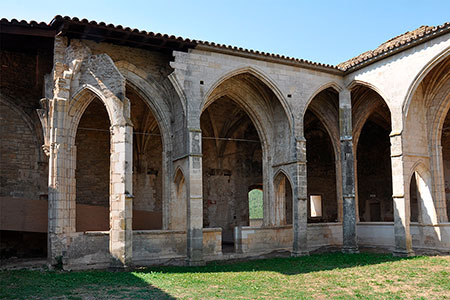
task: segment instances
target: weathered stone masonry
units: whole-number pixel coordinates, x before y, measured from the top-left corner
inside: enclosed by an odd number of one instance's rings
[[[296,257],[320,249],[339,248],[347,254],[369,247],[388,249],[396,255],[405,256],[418,252],[450,251],[449,197],[450,181],[448,126],[450,99],[450,24],[434,27],[423,27],[395,38],[376,49],[336,66],[331,66],[246,50],[58,16],[50,24],[1,20],[0,145],[1,257],[47,255],[50,265],[62,264],[64,269],[119,268],[166,263],[200,265],[212,260],[253,257],[278,251],[289,252]],[[263,220],[250,222],[248,192],[255,188],[262,189]]]

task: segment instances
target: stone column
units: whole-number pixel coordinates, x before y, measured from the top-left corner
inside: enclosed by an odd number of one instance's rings
[[[189,129],[188,142],[188,163],[187,188],[188,195],[187,212],[187,261],[188,265],[193,266],[204,265],[203,254],[203,206],[202,173],[202,148],[201,139],[202,137],[200,129]]]
[[[297,138],[296,143],[296,162],[292,164],[292,177],[294,182],[293,191],[293,217],[292,221],[293,225],[293,247],[292,256],[301,256],[309,254],[307,242],[307,179],[306,156],[306,140],[303,138]]]
[[[75,232],[75,169],[74,165],[76,158],[76,150],[74,145],[68,145],[68,131],[65,127],[66,110],[67,98],[59,98],[55,97],[51,102],[50,138],[49,157],[49,180],[48,184],[49,188],[48,195],[48,264],[53,265],[62,263],[63,255],[67,246],[68,239],[66,238],[66,234]],[[69,91],[63,90],[67,95]]]
[[[392,132],[390,136],[391,138],[391,153],[392,173],[393,195],[394,219],[395,249],[393,255],[396,256],[404,257],[413,255],[412,246],[412,239],[410,233],[410,204],[409,197],[405,197],[405,186],[410,186],[405,184],[404,167],[404,157],[402,149],[402,137],[401,133]]]
[[[348,89],[344,89],[339,94],[339,122],[341,146],[341,163],[342,181],[343,203],[343,241],[342,252],[347,253],[358,253],[356,229],[356,217],[355,198],[354,161],[352,137],[352,118],[351,95],[350,91]]]
[[[133,130],[131,125],[127,124],[116,124],[111,127],[111,132],[110,191],[110,253],[112,257],[111,268],[126,268],[132,264],[132,197],[132,160],[133,156],[132,141]]]

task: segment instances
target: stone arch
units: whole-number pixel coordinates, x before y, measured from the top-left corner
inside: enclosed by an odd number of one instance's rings
[[[374,91],[378,94],[379,94],[386,104],[390,104],[389,103],[387,96],[383,93],[381,89],[380,89],[375,85],[371,83],[364,81],[354,79],[356,80],[352,80],[347,86],[348,89],[351,90],[358,86],[363,86],[368,88]],[[390,106],[389,109],[391,110]]]
[[[292,181],[290,177],[284,170],[280,168],[275,174],[273,178],[273,182],[275,194],[275,216],[274,225],[281,225],[292,224],[292,216],[293,186]]]
[[[392,111],[386,99],[374,85],[361,81],[355,80],[347,87],[353,92],[358,87],[366,87],[368,92],[372,91],[376,94],[373,96],[378,96],[380,101],[372,101],[368,102],[366,106],[361,109],[357,110],[353,103],[352,104],[353,140],[353,144],[355,148],[355,157],[356,155],[356,150],[360,135],[361,131],[367,120],[379,105],[384,105],[386,106],[390,116],[389,122],[392,124]],[[355,97],[352,96],[352,102],[356,101]],[[364,113],[359,117],[358,113]],[[365,97],[363,95],[361,98]]]
[[[417,80],[411,87],[411,94],[404,104],[404,113],[408,113],[404,121],[404,130],[402,134],[404,148],[410,153],[414,153],[429,156],[430,160],[430,170],[432,178],[433,194],[438,216],[439,222],[447,222],[450,212],[445,189],[445,174],[448,178],[448,173],[445,162],[448,158],[444,158],[449,142],[445,142],[447,148],[443,147],[443,136],[444,123],[448,125],[448,118],[450,107],[450,73],[447,71],[450,66],[450,50],[446,50],[438,55],[424,67],[421,73],[417,75]],[[418,143],[416,141],[425,141]]]
[[[307,195],[313,195],[320,196],[322,199],[323,215],[319,218],[308,218],[309,222],[334,222],[342,220],[342,196],[340,146],[339,120],[339,93],[335,83],[331,82],[324,85],[309,102],[302,117],[303,121],[303,134],[306,140]]]
[[[333,83],[329,83],[325,85],[324,84],[324,88],[319,90],[315,94],[315,96],[310,99],[302,114],[302,118],[303,120],[307,110],[310,109],[314,114],[318,118],[325,128],[331,140],[333,147],[335,157],[336,161],[340,159],[340,152],[339,131],[338,127],[334,128],[335,130],[334,132],[331,125],[328,119],[322,111],[314,108],[311,104],[317,95],[329,88],[339,93],[339,90],[335,88]],[[334,124],[337,125],[339,124]],[[303,135],[304,136],[304,131]]]
[[[0,93],[0,102],[7,106],[12,110],[18,114],[26,124],[30,131],[34,133],[33,137],[36,144],[37,148],[41,148],[43,144],[43,137],[42,130],[40,124],[36,126],[34,121],[21,109],[16,105],[15,105],[13,100],[6,96]]]
[[[431,125],[428,133],[430,154],[433,173],[432,172],[433,180],[434,194],[438,211],[439,219],[442,223],[448,221],[450,215],[448,206],[445,185],[446,175],[445,177],[444,157],[442,141],[442,135],[445,121],[450,113],[450,93],[440,103],[437,110],[434,115],[434,117],[431,121]]]
[[[343,89],[343,87],[342,87],[334,81],[330,81],[332,82],[328,82],[322,85],[317,89],[314,92],[309,98],[306,103],[304,107],[302,113],[302,115],[303,117],[306,112],[306,111],[310,105],[310,104],[318,94],[322,93],[321,92],[330,88],[334,90],[338,93],[342,91]]]
[[[290,129],[292,130],[294,122],[294,116],[286,99],[281,91],[278,87],[274,80],[273,80],[266,74],[262,71],[252,66],[245,66],[228,72],[220,77],[210,88],[202,100],[201,106],[200,108],[202,109],[207,106],[207,102],[208,102],[211,95],[221,84],[234,77],[238,75],[244,74],[248,74],[252,75],[258,79],[270,89],[276,96],[283,108],[287,118],[288,118]]]
[[[161,130],[163,142],[164,151],[170,151],[171,147],[171,141],[170,110],[169,106],[164,98],[164,92],[156,82],[150,82],[146,80],[147,76],[146,72],[132,64],[126,61],[119,61],[114,64],[125,78],[127,83],[131,85],[146,103],[155,117]]]
[[[407,92],[405,99],[402,105],[402,109],[405,116],[408,116],[410,104],[414,95],[420,84],[429,72],[435,68],[438,64],[450,56],[450,47],[448,47],[442,51],[431,59],[418,73],[413,80],[409,86]]]
[[[111,126],[123,124],[125,121],[122,112],[114,111],[116,104],[111,102],[114,101],[110,99],[106,99],[100,91],[91,85],[85,84],[78,89],[78,90],[70,100],[67,114],[68,118],[67,122],[68,134],[68,145],[74,145],[78,125],[84,112],[91,102],[96,98],[97,98],[104,104],[108,114]],[[121,105],[125,105],[123,102]]]
[[[262,115],[261,113],[254,109],[247,103],[241,99],[240,95],[237,94],[231,91],[232,92],[224,92],[218,95],[206,103],[202,110],[202,114],[208,107],[208,106],[220,98],[226,95],[230,97],[232,101],[239,105],[245,112],[249,117],[256,128],[258,132],[259,138],[261,139],[263,150],[263,152],[267,151],[267,146],[270,139],[269,134],[264,125],[263,127],[264,120],[266,116]]]
[[[357,206],[357,213],[362,221],[393,221],[394,213],[392,195],[392,182],[391,141],[392,124],[393,124],[391,109],[383,96],[376,87],[368,83],[359,81],[353,81],[351,85],[352,114],[355,181],[355,195]],[[376,158],[379,163],[374,163]],[[376,148],[380,150],[375,152]]]

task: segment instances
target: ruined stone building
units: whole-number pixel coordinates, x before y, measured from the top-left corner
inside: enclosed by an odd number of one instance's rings
[[[135,266],[170,263],[197,265],[214,260],[254,257],[275,252],[290,252],[294,257],[325,249],[354,253],[361,248],[383,248],[403,257],[417,252],[450,251],[450,23],[434,27],[423,26],[392,39],[373,50],[335,66],[234,47],[164,35],[74,18],[56,16],[49,24],[1,19],[0,150],[1,257],[47,257],[50,265],[62,264],[65,269]],[[254,190],[262,194],[260,218],[250,217],[249,194]]]

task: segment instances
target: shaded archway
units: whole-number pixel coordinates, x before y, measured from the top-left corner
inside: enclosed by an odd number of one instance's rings
[[[201,118],[201,126],[203,138],[203,173],[204,227],[221,227],[224,243],[234,243],[233,229],[238,226],[245,226],[249,224],[249,216],[248,193],[252,186],[260,186],[263,191],[263,226],[277,226],[275,215],[275,192],[272,182],[274,167],[288,163],[292,154],[289,150],[294,148],[290,133],[292,129],[289,114],[279,97],[272,85],[268,84],[266,78],[257,72],[238,70],[231,75],[223,78],[218,81],[204,99]],[[224,193],[217,195],[223,205],[222,209],[218,209],[218,201],[212,197],[211,187],[224,189]]]
[[[425,162],[430,164],[431,189],[432,196],[435,204],[437,217],[440,222],[446,222],[450,214],[450,194],[446,192],[449,188],[450,184],[448,167],[450,147],[448,128],[450,124],[449,118],[450,100],[450,74],[448,70],[450,67],[450,57],[447,52],[447,55],[432,63],[426,69],[426,75],[421,76],[422,80],[414,85],[415,89],[411,97],[410,102],[405,102],[407,112],[403,136],[403,140],[405,152],[414,154],[410,156],[411,164],[415,163],[419,157],[430,157]]]
[[[76,232],[95,231],[107,231],[110,227],[109,209],[110,183],[110,124],[109,117],[104,105],[96,96],[89,104],[82,115],[77,128],[75,140],[76,152],[76,168],[75,172],[76,188]]]
[[[339,103],[337,91],[333,88],[327,88],[316,95],[308,106],[304,116],[304,135],[306,140],[307,174],[308,212],[308,222],[336,222],[340,219],[342,207],[340,201],[338,201],[340,192],[338,188],[336,172],[338,168],[337,161],[338,154],[337,145],[339,141],[338,107]]]
[[[163,156],[163,147],[160,129],[157,121],[148,104],[141,95],[138,90],[127,83],[126,90],[126,97],[130,100],[131,108],[131,120],[133,124],[133,189],[134,193],[133,204],[133,230],[145,230],[162,229],[163,209],[163,188],[164,174],[162,166]]]
[[[225,246],[234,244],[233,229],[237,226],[249,226],[249,208],[247,199],[250,186],[262,183],[262,150],[258,134],[255,127],[246,112],[236,103],[228,97],[224,96],[213,103],[201,114],[201,126],[203,137],[202,149],[203,157],[203,207],[204,211],[203,218],[204,228],[222,227],[222,240]]]
[[[353,87],[351,96],[352,100],[353,138],[355,150],[356,163],[355,167],[358,210],[360,221],[365,222],[394,221],[393,203],[392,196],[392,174],[390,148],[391,118],[390,110],[385,102],[379,94],[367,86],[357,85]]]
[[[450,110],[446,116],[442,128],[441,138],[442,154],[442,162],[443,162],[442,166],[443,174],[445,185],[445,193],[447,218],[450,219]]]
[[[275,220],[276,224],[281,225],[285,225],[292,224],[292,189],[291,184],[284,172],[279,172],[276,176],[274,180],[275,197],[274,201],[275,209]]]
[[[263,193],[262,186],[251,186],[249,189],[248,195],[249,213],[249,226],[254,227],[261,227],[263,224]]]

